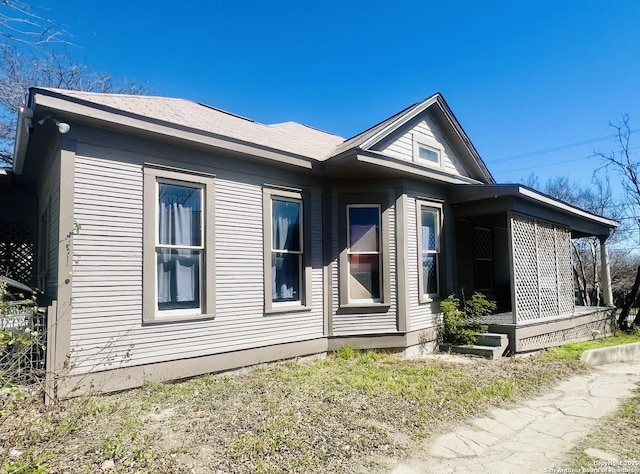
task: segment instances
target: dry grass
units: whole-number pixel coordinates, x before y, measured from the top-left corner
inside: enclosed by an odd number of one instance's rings
[[[238,473],[285,472],[341,473],[376,471],[389,459],[404,456],[420,440],[485,411],[490,406],[502,405],[540,392],[560,379],[587,370],[580,362],[538,357],[492,361],[462,358],[465,363],[437,359],[404,360],[388,354],[344,350],[323,360],[278,363],[233,375],[205,376],[174,384],[150,384],[138,390],[66,401],[51,409],[25,401],[6,405],[0,415],[0,461],[8,472],[190,472]]]

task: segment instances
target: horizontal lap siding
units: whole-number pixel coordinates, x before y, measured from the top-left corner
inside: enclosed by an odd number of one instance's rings
[[[59,151],[44,178],[41,193],[38,198],[39,203],[38,214],[38,220],[39,226],[41,222],[40,218],[48,206],[48,218],[47,222],[48,228],[48,237],[47,248],[48,254],[45,260],[47,263],[47,268],[43,268],[36,269],[41,273],[44,278],[44,282],[38,281],[38,285],[44,283],[44,290],[46,294],[55,299],[57,293],[58,271],[58,258],[59,240],[63,240],[63,236],[59,236],[59,218],[60,180],[60,155]],[[39,229],[38,233],[43,232],[45,229]]]
[[[407,213],[406,217],[407,227],[408,262],[408,277],[410,328],[412,330],[427,328],[435,325],[437,316],[440,312],[438,298],[430,302],[420,303],[419,280],[421,276],[421,264],[419,254],[419,234],[417,218],[417,206],[418,200],[423,201],[428,204],[431,198],[438,202],[445,197],[444,192],[435,188],[420,190],[412,190],[407,200]],[[439,256],[440,274],[440,296],[445,298],[447,289],[454,288],[454,246],[455,242],[454,235],[455,224],[452,209],[447,205],[443,205],[442,211],[444,220],[441,238],[441,251]]]
[[[260,178],[212,169],[217,176],[215,180],[215,250],[216,282],[216,317],[210,320],[147,325],[142,326],[143,168],[132,159],[117,161],[116,151],[110,150],[115,160],[91,158],[91,147],[87,147],[83,156],[76,157],[75,202],[75,219],[80,228],[74,240],[73,311],[71,338],[74,369],[77,373],[187,358],[319,337],[323,336],[322,289],[322,209],[320,190],[313,190],[309,204],[312,211],[313,303],[311,311],[264,315],[262,216],[262,182]],[[98,157],[106,153],[102,148]]]
[[[390,142],[383,144],[380,151],[390,156],[407,161],[414,161],[413,152],[413,134],[416,133],[433,139],[443,147],[444,151],[442,158],[442,166],[445,171],[456,175],[469,176],[462,162],[453,150],[448,141],[438,126],[427,113],[421,116],[419,121],[410,123],[409,128],[400,129],[396,139]]]
[[[414,197],[407,198],[407,213],[406,217],[407,225],[408,263],[407,261],[408,275],[409,305],[410,319],[410,329],[414,330],[428,327],[432,325],[432,319],[431,308],[429,304],[420,303],[419,287],[420,269],[418,243],[417,212],[417,203]]]
[[[396,304],[397,298],[396,269],[395,211],[394,206],[390,206],[388,211],[389,217],[389,226],[391,234],[389,238],[389,248],[383,250],[389,252],[389,275],[391,299],[391,305],[387,312],[379,313],[366,313],[366,309],[361,312],[340,314],[339,288],[339,263],[337,259],[333,261],[332,270],[332,308],[334,308],[333,321],[333,335],[350,335],[397,332],[397,313]],[[340,255],[340,238],[338,234],[338,217],[340,212],[346,212],[346,210],[338,208],[337,198],[334,203],[334,212],[332,218],[332,228],[336,230],[332,236],[332,246],[334,250],[334,255]]]

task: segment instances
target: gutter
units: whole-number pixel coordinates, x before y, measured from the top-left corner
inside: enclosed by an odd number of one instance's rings
[[[21,175],[23,170],[26,152],[29,140],[29,136],[33,130],[32,124],[33,110],[27,107],[21,107],[19,110],[17,125],[16,140],[14,146],[13,170],[16,175]]]

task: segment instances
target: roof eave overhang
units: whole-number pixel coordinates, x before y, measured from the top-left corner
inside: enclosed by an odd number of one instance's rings
[[[514,210],[559,223],[568,225],[577,237],[592,236],[606,237],[619,225],[617,221],[602,217],[558,200],[539,192],[521,185],[484,185],[480,186],[456,186],[451,188],[449,194],[449,202],[457,208],[456,212],[460,216],[470,216],[476,214],[486,214],[497,211]]]
[[[380,153],[375,151],[356,148],[345,152],[335,157],[330,161],[324,163],[324,170],[329,174],[335,174],[346,167],[374,167],[381,171],[386,172],[391,176],[400,176],[420,180],[437,181],[448,184],[482,184],[478,181],[464,176],[454,175],[433,167],[403,160]]]
[[[292,167],[310,170],[316,168],[320,162],[312,158],[282,151],[253,143],[185,127],[176,126],[170,123],[109,109],[77,99],[60,96],[53,92],[34,89],[32,95],[35,113],[41,114],[50,111],[80,123],[118,131],[148,135],[150,134],[161,140],[175,142],[218,150]]]

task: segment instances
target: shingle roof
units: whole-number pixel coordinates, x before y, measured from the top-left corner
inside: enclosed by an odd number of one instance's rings
[[[86,92],[47,88],[37,88],[33,91],[49,91],[58,95],[107,108],[117,113],[119,111],[145,119],[150,119],[195,130],[227,137],[319,160],[323,160],[332,155],[335,148],[344,142],[344,138],[293,122],[288,122],[268,125],[259,123],[212,107],[184,99],[120,94]]]

